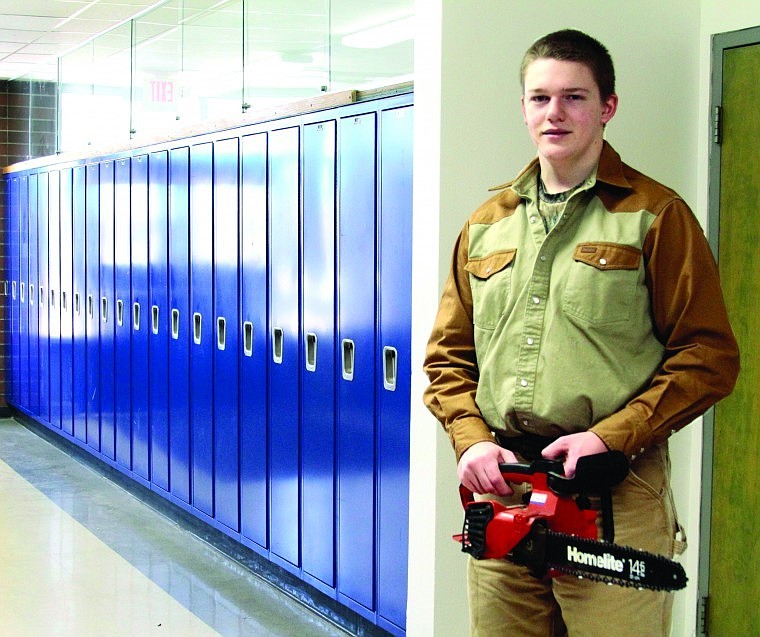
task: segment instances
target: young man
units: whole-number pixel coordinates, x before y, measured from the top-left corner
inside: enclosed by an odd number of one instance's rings
[[[455,450],[460,481],[474,492],[520,501],[519,485],[505,485],[497,464],[543,457],[563,460],[566,475],[573,475],[578,458],[610,449],[623,451],[632,462],[629,477],[612,492],[616,542],[672,557],[682,549],[670,488],[667,439],[732,390],[739,368],[738,349],[726,313],[714,260],[698,222],[678,194],[627,166],[604,139],[604,130],[617,108],[613,63],[604,45],[579,31],[565,30],[542,37],[526,53],[521,67],[523,118],[539,155],[511,182],[470,216],[458,239],[424,365],[431,383],[425,394],[426,404],[447,431]],[[668,636],[673,594],[610,586],[566,576],[542,581],[507,560],[469,561],[471,636]]]

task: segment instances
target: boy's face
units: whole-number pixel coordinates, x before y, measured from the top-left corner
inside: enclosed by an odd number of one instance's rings
[[[617,104],[617,95],[612,95],[602,101],[599,90],[591,71],[585,64],[548,58],[538,58],[527,67],[524,78],[524,92],[522,98],[522,110],[529,133],[537,147],[539,157],[558,169],[577,164],[587,165],[596,161],[601,150],[604,126],[614,115]]]

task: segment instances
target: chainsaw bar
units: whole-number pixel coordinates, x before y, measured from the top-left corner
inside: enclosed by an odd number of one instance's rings
[[[545,549],[545,558],[547,567],[564,574],[620,586],[660,591],[671,591],[683,589],[688,581],[682,565],[663,556],[627,547],[552,531],[546,528]]]

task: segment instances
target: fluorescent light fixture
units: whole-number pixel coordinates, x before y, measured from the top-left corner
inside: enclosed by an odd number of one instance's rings
[[[414,35],[414,16],[408,16],[404,18],[394,20],[374,26],[343,36],[341,40],[342,45],[353,48],[364,48],[368,49],[383,48],[394,44],[413,39]]]

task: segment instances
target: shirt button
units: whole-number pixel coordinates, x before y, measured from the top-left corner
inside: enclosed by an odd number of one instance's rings
[[[534,339],[529,337],[526,340],[527,344],[529,345],[533,345],[534,343]]]
[[[532,225],[533,224],[537,221],[537,217],[534,215],[533,215],[529,217],[529,220]]]
[[[533,295],[532,300],[534,304],[538,304],[540,303],[540,299],[538,296],[534,296]]]
[[[540,261],[545,262],[547,257],[544,255],[540,255],[539,257]]]
[[[601,258],[600,257],[599,262],[601,265],[605,265],[607,264],[607,260],[605,258]]]
[[[525,378],[521,379],[520,384],[522,387],[526,387],[528,384],[528,383],[527,379],[523,379]]]

